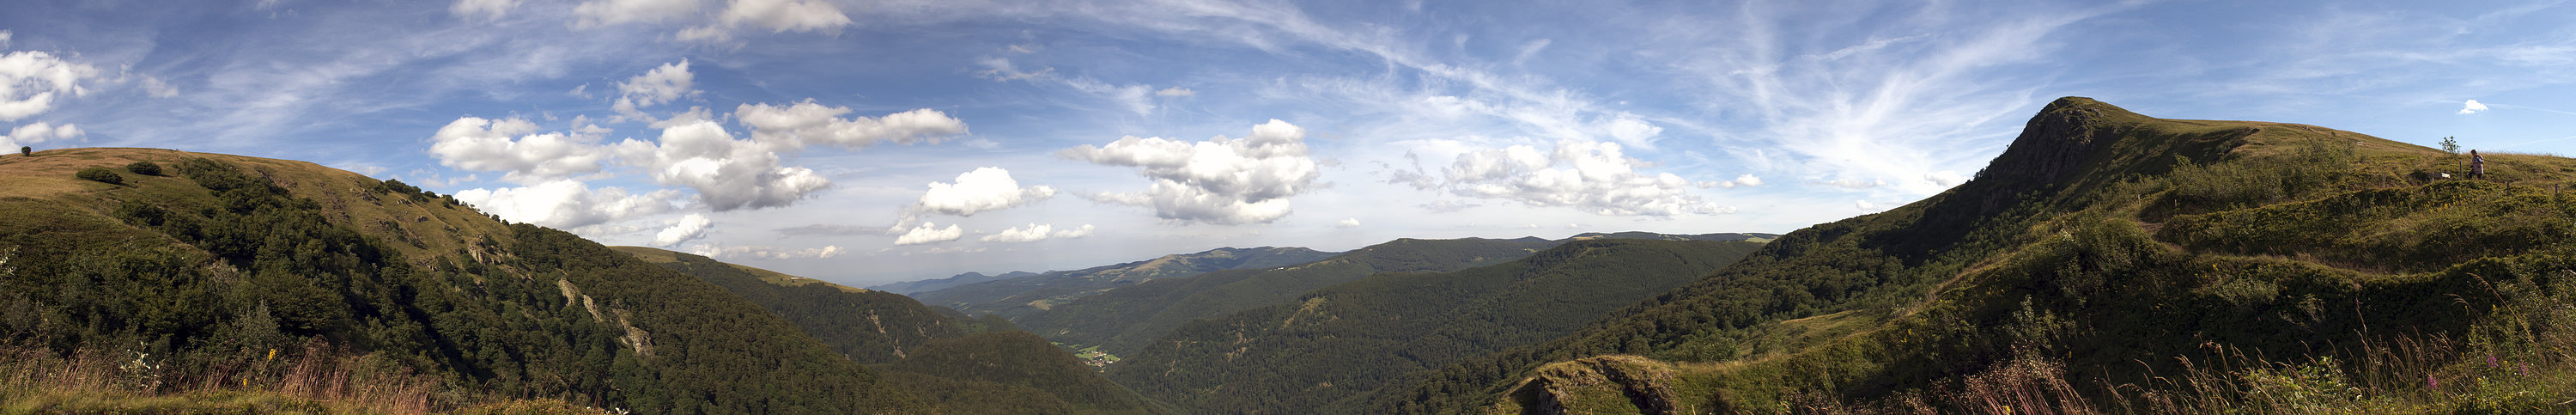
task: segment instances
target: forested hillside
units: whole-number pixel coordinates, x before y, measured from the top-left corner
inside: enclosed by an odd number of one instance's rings
[[[1165,402],[1203,413],[1358,413],[1371,393],[1404,373],[1435,368],[1453,361],[1556,338],[1618,309],[1696,279],[1755,250],[1762,243],[1583,238],[1510,262],[1445,273],[1383,273],[1311,292],[1290,303],[1250,309],[1217,318],[1190,322],[1110,369],[1111,377]]]
[[[888,382],[948,413],[1153,413],[1140,396],[1111,382],[1067,351],[996,318],[976,319],[943,313],[903,295],[848,287],[714,260],[701,256],[644,247],[618,247],[614,249],[716,284],[787,319],[808,334],[854,360],[885,370]]]
[[[2085,98],[2058,99],[2033,118],[2013,145],[1968,183],[1912,205],[1789,233],[1733,266],[1557,340],[1421,372],[1400,392],[1378,399],[1371,413],[1523,412],[1629,413],[1774,412],[2039,412],[2266,413],[2369,412],[2564,413],[2576,395],[2576,311],[2564,306],[2576,298],[2576,205],[2558,190],[2576,175],[2576,160],[2540,155],[2490,154],[2486,180],[2453,180],[2466,166],[2462,156],[2354,133],[2296,124],[2155,119]]]
[[[1294,247],[1260,247],[1256,248],[1221,248],[1197,253],[1168,255],[1151,260],[1109,265],[1071,271],[1057,271],[977,283],[962,284],[948,288],[911,294],[927,303],[948,306],[972,315],[994,314],[1014,318],[1048,310],[1054,306],[1116,288],[1157,279],[1187,277],[1215,271],[1234,269],[1263,269],[1302,264],[1324,259],[1335,254]]]
[[[1306,292],[1382,272],[1444,272],[1497,263],[1524,257],[1558,242],[1531,238],[1504,240],[1469,238],[1452,240],[1405,239],[1367,247],[1327,259],[1301,265],[1262,269],[1243,269],[1212,272],[1192,277],[1160,279],[1113,289],[1014,319],[1021,327],[1061,343],[1095,346],[1114,354],[1133,354],[1146,344],[1193,319],[1217,317],[1245,309],[1294,301]]]
[[[149,149],[70,149],[0,157],[0,254],[0,345],[12,357],[0,361],[11,406],[84,413],[133,402],[198,402],[223,408],[243,396],[338,411],[454,410],[524,398],[559,399],[574,405],[657,413],[927,411],[925,403],[878,380],[875,372],[840,356],[770,312],[709,283],[643,262],[561,231],[495,220],[433,193],[307,163]]]
[[[780,316],[849,359],[869,364],[894,362],[931,340],[968,335],[962,324],[907,297],[885,292],[864,290],[727,263],[700,256],[645,247],[620,246],[613,249],[712,283]],[[775,274],[767,279],[760,274]]]

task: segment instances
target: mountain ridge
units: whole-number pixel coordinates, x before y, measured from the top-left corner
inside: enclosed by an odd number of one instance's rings
[[[2296,124],[2155,119],[2087,98],[2067,97],[2040,111],[2006,151],[1968,183],[1907,206],[1794,231],[1719,272],[1556,340],[1409,375],[1411,386],[1372,398],[1372,412],[1713,412],[1811,410],[1980,412],[2133,410],[2165,413],[2315,411],[2319,408],[2418,408],[2406,411],[2549,412],[2568,392],[2486,382],[2422,394],[2430,379],[2457,379],[2491,363],[2385,345],[2448,341],[2469,334],[2522,341],[2473,347],[2500,359],[2554,363],[2549,347],[2569,347],[2545,305],[2576,298],[2576,284],[2564,277],[2572,232],[2563,225],[2576,208],[2535,185],[2576,178],[2576,161],[2546,156],[2495,155],[2488,161],[2515,171],[2483,181],[2431,180],[2466,163],[2444,152],[2353,133]],[[2395,274],[2318,263],[2319,253],[2371,247],[2433,253],[2414,263],[2430,271]],[[2329,384],[2352,385],[2342,401],[2276,397]],[[2193,389],[2140,376],[2148,374],[2245,386],[2256,389]],[[2519,376],[2548,376],[2566,369],[2544,363]],[[2374,365],[2392,358],[2419,359],[2414,366]],[[2518,241],[2462,246],[2451,241],[2500,240]]]

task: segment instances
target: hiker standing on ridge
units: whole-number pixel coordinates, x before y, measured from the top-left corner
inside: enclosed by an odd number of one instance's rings
[[[2485,172],[2485,162],[2482,156],[2475,149],[2470,152],[2471,156],[2469,178],[2474,179],[2482,179]]]

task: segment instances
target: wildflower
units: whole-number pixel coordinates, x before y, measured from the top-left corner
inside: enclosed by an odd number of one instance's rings
[[[2495,368],[2499,366],[2498,360],[2492,355],[2487,355],[2486,359],[2490,366],[2490,368]]]
[[[2428,374],[2427,377],[2427,389],[2438,389],[2439,385],[2438,379]]]
[[[2530,366],[2528,361],[2519,363],[2520,373],[2524,376],[2530,376]]]

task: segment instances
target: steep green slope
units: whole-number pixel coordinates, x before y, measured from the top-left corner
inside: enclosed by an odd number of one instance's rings
[[[235,388],[274,390],[315,400],[384,400],[390,407],[445,410],[514,397],[557,398],[585,405],[661,413],[902,411],[925,407],[766,311],[705,282],[639,261],[564,232],[523,224],[507,224],[409,186],[299,162],[145,149],[68,149],[0,159],[0,251],[0,346],[17,356],[0,363],[14,373],[5,389],[78,390],[104,388],[141,395]],[[73,178],[78,170],[146,162],[163,167],[160,176],[114,170],[115,183]],[[105,387],[85,381],[102,372],[121,380]],[[132,360],[123,365],[83,366],[101,359]]]
[[[895,363],[880,366],[891,380],[918,395],[941,402],[950,412],[964,414],[1121,414],[1159,413],[1132,391],[1109,382],[1090,367],[1044,339],[1024,331],[999,331],[933,341],[914,355]]]
[[[714,284],[784,318],[807,334],[854,361],[871,364],[893,362],[934,339],[961,337],[966,334],[960,324],[908,297],[892,293],[856,289],[785,274],[763,275],[752,272],[757,269],[718,261],[706,257],[645,247],[621,246],[614,249]]]
[[[837,284],[826,281],[787,274],[754,267],[717,261],[700,256],[647,247],[633,246],[611,246],[610,248],[648,262],[668,266],[675,264],[689,265],[686,269],[674,268],[685,272],[698,266],[721,266],[733,270],[722,272],[726,275],[750,278],[755,281],[777,286],[790,287],[812,286],[853,293],[865,293],[871,290]]]
[[[1358,412],[1367,394],[1403,373],[1436,368],[1449,362],[1559,337],[1610,312],[1696,279],[1755,250],[1761,243],[1588,238],[1564,244],[1512,262],[1444,273],[1384,273],[1310,292],[1297,302],[1246,310],[1214,319],[1191,322],[1109,370],[1112,377],[1158,399],[1202,413]]]
[[[1292,302],[1309,291],[1383,272],[1444,272],[1503,262],[1527,256],[1558,242],[1529,238],[1502,240],[1472,238],[1451,240],[1402,239],[1357,250],[1327,259],[1302,265],[1264,269],[1243,269],[1212,272],[1193,277],[1160,279],[1114,289],[1015,319],[1017,325],[1061,343],[1096,346],[1113,354],[1130,354],[1192,319],[1209,318],[1256,307]]]
[[[834,285],[782,274],[762,275],[752,268],[695,255],[644,247],[618,247],[614,249],[716,284],[787,319],[813,337],[858,362],[877,364],[894,386],[924,398],[946,413],[1149,413],[1138,395],[1109,381],[1068,352],[993,316],[976,320],[950,310],[938,310],[901,295],[880,291],[839,289]]]
[[[1378,398],[1375,411],[1397,413],[1560,411],[1577,412],[1888,411],[2006,412],[2130,410],[2163,413],[2365,411],[2561,412],[2569,394],[2576,337],[2565,302],[2576,298],[2569,221],[2576,207],[2552,190],[2576,172],[2576,161],[2546,156],[2492,155],[2494,181],[2425,181],[2464,165],[2454,155],[2359,134],[2294,124],[2154,119],[2084,98],[2065,98],[2041,111],[2008,150],[1970,182],[1913,205],[1789,233],[1734,266],[1558,340],[1416,374],[1407,391]]]
[[[1197,253],[1168,255],[1154,259],[1071,271],[1058,271],[1001,280],[961,285],[950,288],[912,294],[924,302],[949,306],[972,315],[996,314],[1014,318],[1046,310],[1054,305],[1097,294],[1106,290],[1156,279],[1187,277],[1215,271],[1235,269],[1263,269],[1308,263],[1327,258],[1336,254],[1295,247],[1260,247],[1256,248],[1221,248]]]

